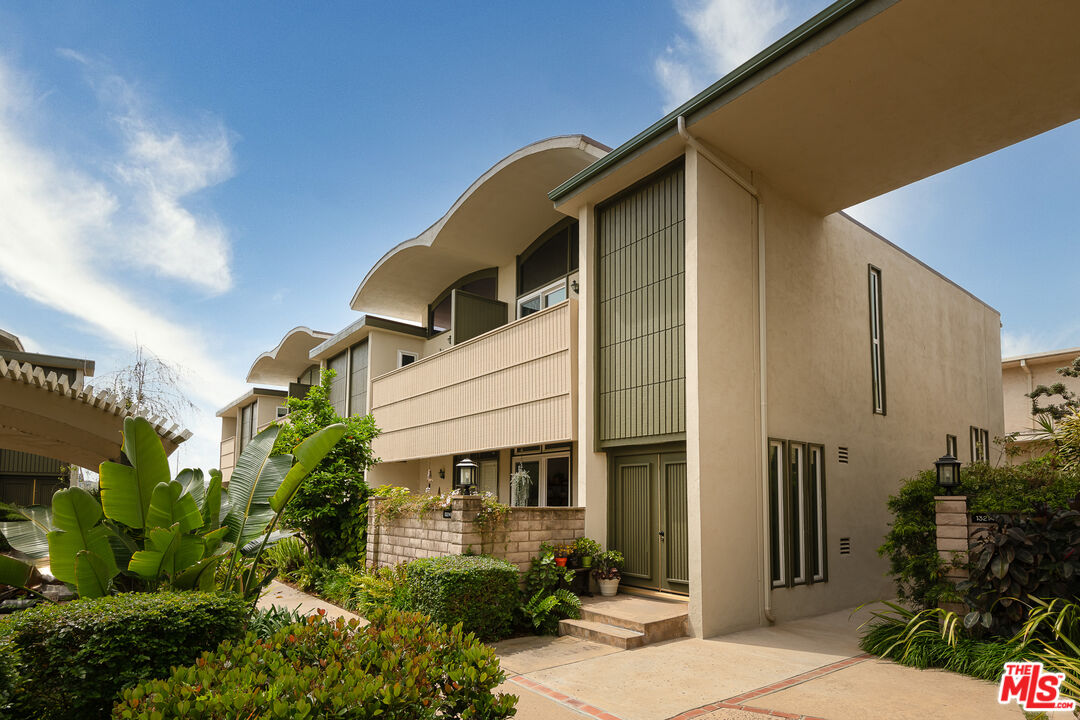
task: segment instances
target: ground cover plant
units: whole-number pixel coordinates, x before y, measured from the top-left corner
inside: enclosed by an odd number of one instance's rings
[[[167,676],[172,666],[190,664],[202,652],[216,648],[222,640],[242,637],[249,610],[242,597],[233,593],[162,592],[158,593],[129,593],[94,599],[82,599],[60,605],[42,605],[0,618],[0,673],[0,703],[6,694],[10,716],[45,720],[75,718],[88,719],[107,717],[121,689],[146,679]]]
[[[183,717],[192,720],[223,720],[241,717],[321,719],[335,717],[366,718],[433,718],[489,720],[511,717],[515,712],[516,696],[492,693],[505,678],[494,652],[459,627],[442,627],[419,614],[390,611],[373,614],[367,627],[339,619],[330,623],[318,617],[282,629],[264,641],[251,633],[240,642],[226,641],[217,651],[204,653],[193,665],[176,669],[167,679],[146,682],[125,691],[112,716],[120,720],[149,720],[166,717]]]
[[[522,605],[519,612],[521,625],[528,630],[542,634],[557,634],[559,621],[563,619],[576,619],[580,617],[581,600],[568,589],[574,577],[574,572],[556,564],[554,547],[546,543],[542,543],[538,555],[531,560],[530,567],[525,576],[525,594],[528,599]]]
[[[337,414],[329,400],[330,384],[335,374],[333,370],[324,370],[319,384],[311,387],[304,398],[288,398],[287,403],[289,413],[274,446],[274,455],[285,454],[306,437],[335,425],[344,426],[344,433],[340,440],[312,470],[283,512],[282,523],[286,526],[301,531],[311,546],[314,554],[330,564],[347,563],[362,566],[366,549],[368,487],[364,479],[365,472],[377,461],[372,452],[371,442],[380,433],[371,415],[342,417]]]

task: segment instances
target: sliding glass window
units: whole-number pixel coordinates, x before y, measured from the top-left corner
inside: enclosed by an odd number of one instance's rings
[[[771,580],[773,587],[785,587],[827,581],[827,563],[824,447],[821,445],[772,439],[769,443],[769,491]]]

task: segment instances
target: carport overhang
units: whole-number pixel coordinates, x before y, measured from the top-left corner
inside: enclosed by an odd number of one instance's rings
[[[807,208],[823,215],[851,206],[1042,133],[1080,118],[1080,3],[1057,0],[1004,1],[996,0],[844,0],[837,2],[626,143],[554,189],[549,195],[562,211],[573,215],[585,204],[599,202],[681,154],[685,146],[676,129],[678,116],[685,117],[689,132],[741,168],[766,181]]]
[[[121,399],[106,391],[95,391],[92,387],[70,386],[65,377],[50,373],[46,375],[41,367],[6,359],[0,354],[0,448],[33,453],[85,468],[96,468],[103,461],[118,461],[121,456],[123,420],[129,415]],[[190,431],[182,430],[175,425],[168,426],[161,419],[149,418],[161,438],[166,452],[170,454],[183,442],[191,437]]]

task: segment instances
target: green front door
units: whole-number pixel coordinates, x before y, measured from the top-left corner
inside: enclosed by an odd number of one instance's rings
[[[613,461],[612,489],[612,547],[623,553],[626,563],[622,575],[624,584],[683,593],[689,593],[686,463],[685,453],[649,453],[617,456]]]

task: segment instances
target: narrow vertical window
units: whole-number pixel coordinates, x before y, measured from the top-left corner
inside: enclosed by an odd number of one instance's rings
[[[789,443],[789,495],[787,505],[789,509],[789,539],[791,575],[793,585],[806,583],[805,562],[805,547],[804,542],[807,526],[806,458],[804,445],[800,443]]]
[[[820,446],[810,446],[808,453],[808,519],[809,525],[807,533],[810,553],[810,572],[813,583],[825,581],[826,573],[825,501],[824,490],[824,448]]]
[[[989,435],[987,430],[972,426],[970,429],[970,443],[971,447],[970,452],[971,462],[987,462],[989,458]]]
[[[884,415],[886,411],[885,380],[885,370],[884,365],[881,279],[881,270],[873,266],[869,266],[869,296],[871,352],[872,388],[873,412]]]
[[[769,441],[769,488],[771,568],[771,579],[774,587],[783,587],[787,580],[785,569],[785,548],[786,534],[784,530],[785,521],[784,502],[784,479],[786,475],[784,471],[784,444],[780,441]]]
[[[956,458],[957,457],[957,436],[947,434],[946,439],[946,454]]]

